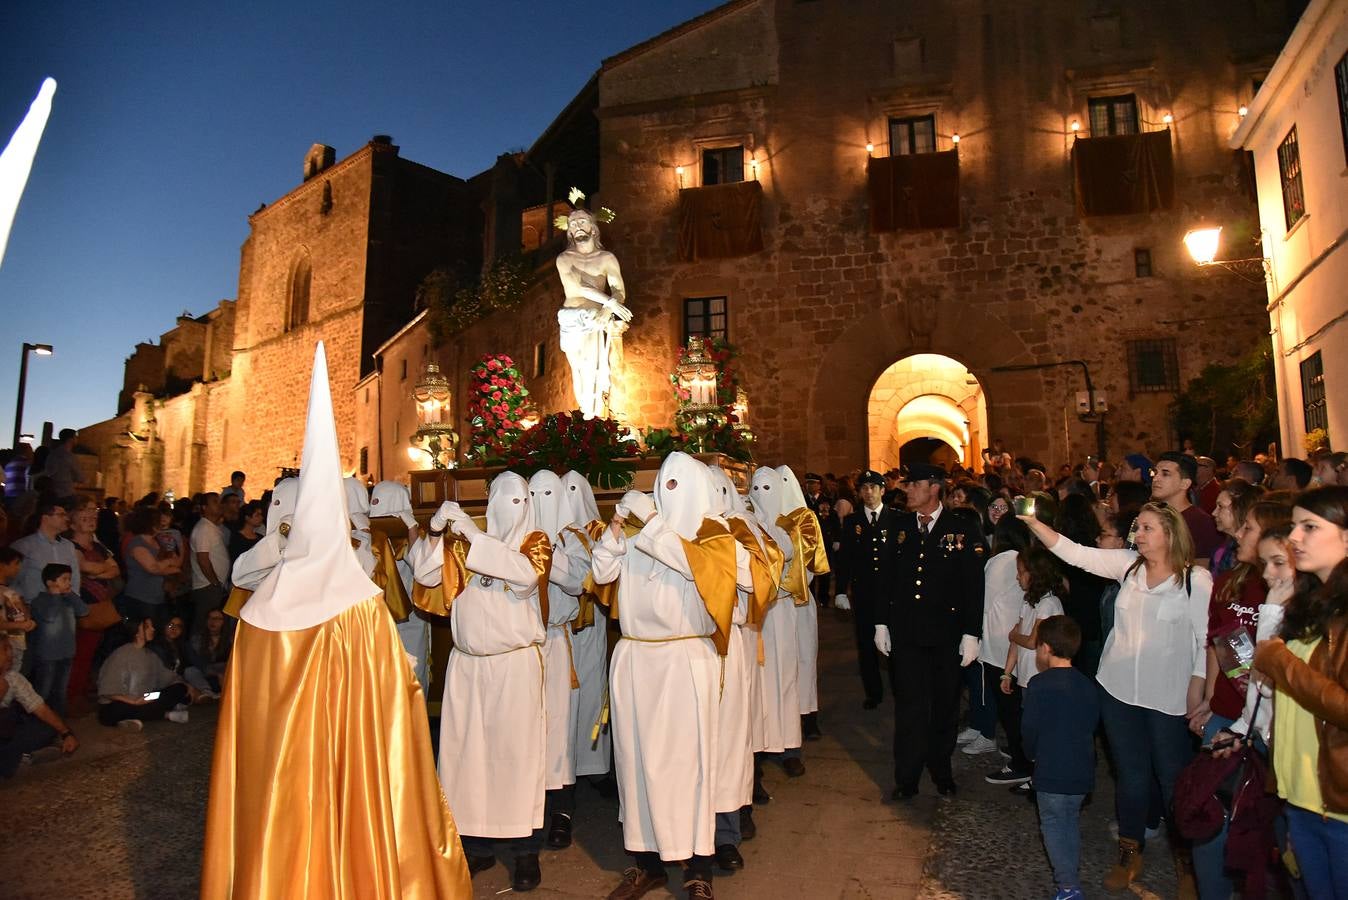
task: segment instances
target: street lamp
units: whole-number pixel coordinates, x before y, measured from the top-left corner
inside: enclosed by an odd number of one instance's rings
[[[21,440],[22,430],[22,421],[25,397],[28,357],[30,351],[40,356],[49,356],[53,354],[53,347],[49,344],[23,342],[22,347],[21,360],[13,435],[12,449],[17,449]]]
[[[1218,266],[1252,283],[1264,283],[1271,274],[1270,260],[1262,256],[1231,260],[1218,260],[1216,257],[1219,247],[1222,228],[1218,226],[1193,229],[1185,234],[1183,241],[1190,255],[1199,267]]]
[[[418,461],[423,453],[429,458],[433,468],[444,469],[453,468],[454,454],[459,438],[452,425],[452,396],[450,384],[436,364],[428,364],[422,378],[415,385],[412,396],[416,406],[418,427],[409,440],[408,456],[413,462]]]

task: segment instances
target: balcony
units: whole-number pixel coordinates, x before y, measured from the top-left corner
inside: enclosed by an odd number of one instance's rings
[[[757,180],[681,189],[679,199],[679,260],[687,262],[702,260],[746,256],[763,250],[762,221],[762,186]]]
[[[870,158],[867,169],[871,232],[921,229],[956,228],[960,223],[959,179],[959,159],[957,150]]]
[[[1174,171],[1170,129],[1138,134],[1075,139],[1071,154],[1078,213],[1083,216],[1142,214],[1172,208],[1174,199]]]

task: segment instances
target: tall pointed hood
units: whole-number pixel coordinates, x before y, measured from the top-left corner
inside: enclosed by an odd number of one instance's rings
[[[601,518],[594,496],[592,488],[585,476],[574,470],[570,470],[563,477],[563,482],[566,488],[566,492],[572,507],[574,520],[577,525],[584,526]]]
[[[782,491],[778,498],[779,508],[779,515],[789,513],[808,506],[800,484],[794,472],[789,466],[781,465],[776,470],[782,478]]]
[[[778,518],[782,513],[781,500],[784,484],[781,474],[776,469],[769,467],[760,467],[754,471],[751,480],[751,500],[755,514],[760,521],[769,526],[775,525]]]
[[[241,618],[252,626],[270,631],[296,631],[319,625],[360,602],[379,593],[380,589],[367,577],[352,548],[324,346],[320,341],[316,348],[294,518],[280,562],[262,582],[241,611]]]
[[[532,509],[536,528],[544,532],[554,543],[565,528],[574,524],[574,515],[561,478],[554,472],[544,469],[534,474],[529,480],[530,505]]]
[[[708,515],[711,504],[710,478],[704,465],[692,457],[679,451],[674,451],[664,459],[657,475],[655,497],[656,508],[668,526],[686,540],[695,540],[704,518]]]

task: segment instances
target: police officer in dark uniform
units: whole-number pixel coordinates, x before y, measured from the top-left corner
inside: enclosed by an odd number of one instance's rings
[[[895,800],[915,797],[924,766],[942,795],[955,794],[951,763],[958,730],[960,667],[976,661],[982,620],[985,549],[978,526],[942,508],[946,474],[940,467],[923,464],[910,467],[906,487],[908,511],[897,516],[887,540],[892,576],[884,607],[878,611],[874,638],[878,651],[889,654],[892,686],[895,696]]]
[[[840,543],[836,607],[853,611],[858,661],[865,697],[863,705],[867,710],[877,708],[883,697],[880,656],[876,648],[874,635],[876,622],[889,620],[876,618],[877,609],[888,609],[887,599],[889,565],[886,558],[886,545],[890,535],[898,532],[895,524],[901,513],[882,504],[886,481],[880,473],[868,469],[859,478],[857,488],[861,506],[844,519]]]

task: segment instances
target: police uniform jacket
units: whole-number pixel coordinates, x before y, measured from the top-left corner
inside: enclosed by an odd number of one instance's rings
[[[878,611],[876,621],[888,621],[894,646],[949,646],[954,654],[962,635],[981,636],[986,550],[978,524],[943,508],[927,536],[921,535],[916,512],[897,513],[888,536],[889,556],[893,575],[886,596],[888,617]]]
[[[842,525],[839,555],[839,593],[852,593],[856,597],[875,602],[879,601],[891,576],[891,562],[887,548],[896,529],[896,523],[901,514],[888,507],[881,506],[875,525],[870,524],[869,511],[863,506],[845,518]]]

